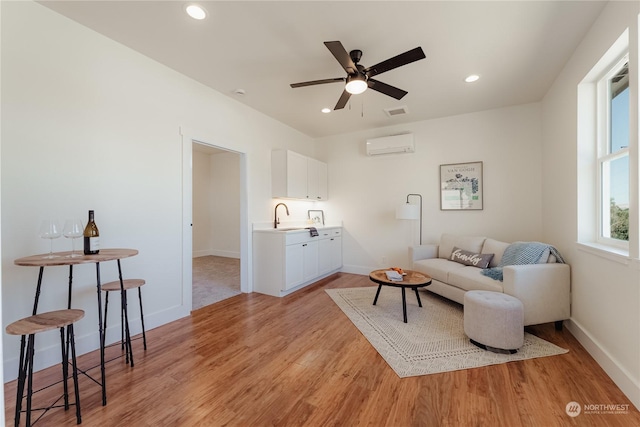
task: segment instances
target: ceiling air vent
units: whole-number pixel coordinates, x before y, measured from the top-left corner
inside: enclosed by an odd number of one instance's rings
[[[390,117],[391,117],[408,114],[408,107],[406,106],[402,106],[400,107],[396,107],[392,108],[384,109],[384,112]]]

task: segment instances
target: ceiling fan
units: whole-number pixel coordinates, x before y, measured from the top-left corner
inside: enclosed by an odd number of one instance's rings
[[[291,88],[296,88],[314,85],[347,81],[343,92],[334,108],[336,110],[344,108],[352,94],[359,94],[369,88],[399,100],[408,93],[403,90],[371,78],[377,75],[425,58],[422,48],[418,47],[367,68],[359,64],[362,54],[362,50],[352,50],[348,54],[340,41],[323,42],[347,73],[346,77],[319,80],[291,84]]]

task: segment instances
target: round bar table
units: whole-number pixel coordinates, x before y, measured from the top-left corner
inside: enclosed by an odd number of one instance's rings
[[[101,382],[92,379],[102,386],[102,405],[106,405],[105,357],[105,344],[102,314],[100,271],[100,263],[103,262],[116,260],[121,288],[123,290],[123,281],[120,260],[137,255],[138,251],[134,249],[127,249],[117,248],[115,249],[100,249],[99,253],[94,255],[86,255],[76,252],[72,258],[72,251],[54,253],[54,257],[50,259],[49,254],[41,254],[15,259],[14,264],[20,266],[39,267],[39,271],[32,315],[37,314],[43,275],[45,267],[62,266],[69,266],[68,293],[68,309],[71,309],[73,266],[83,264],[96,264],[97,299],[98,305],[98,325],[100,345]],[[131,364],[133,367],[133,356],[128,327],[127,310],[124,306],[127,340],[127,351],[131,359]],[[123,304],[126,304],[126,299],[122,298]]]

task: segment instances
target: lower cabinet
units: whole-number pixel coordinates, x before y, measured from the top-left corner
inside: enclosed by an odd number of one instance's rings
[[[320,233],[322,238],[318,241],[318,272],[320,275],[340,269],[342,266],[342,252],[341,229],[330,229],[326,230],[321,230]]]
[[[284,290],[288,290],[301,284],[318,276],[318,253],[319,241],[307,241],[309,242],[292,244],[285,246],[285,283]]]
[[[255,291],[275,296],[283,296],[295,291],[339,270],[342,266],[342,255],[341,228],[325,228],[319,230],[319,236],[310,236],[309,230],[300,230],[293,232],[283,232],[272,230],[254,230],[253,235],[253,282]]]

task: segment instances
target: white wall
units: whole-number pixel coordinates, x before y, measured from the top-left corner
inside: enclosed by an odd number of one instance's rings
[[[212,255],[234,258],[240,258],[240,221],[239,217],[240,205],[240,156],[235,153],[218,153],[210,156],[212,185],[210,196],[212,203]]]
[[[193,257],[212,255],[240,259],[240,155],[230,152],[208,153],[193,150]]]
[[[418,193],[423,196],[423,243],[437,242],[442,233],[483,235],[506,241],[541,239],[541,128],[539,104],[525,105],[444,118],[332,137],[317,141],[317,155],[328,162],[330,195],[325,212],[328,218],[337,217],[343,220],[345,229],[343,241],[345,271],[366,274],[373,269],[393,265],[409,267],[407,246],[418,243],[418,222],[395,220],[395,206],[405,203],[407,194]],[[480,211],[440,211],[439,168],[441,164],[468,162],[482,161],[484,173],[484,209]],[[409,130],[415,135],[416,153],[367,157],[365,153],[365,139],[401,133]],[[410,198],[411,203],[416,203],[418,198]]]
[[[543,140],[542,153],[543,183],[542,214],[544,238],[562,249],[572,268],[572,313],[569,328],[636,406],[640,408],[640,277],[638,260],[618,257],[607,257],[595,250],[589,251],[577,244],[578,232],[578,168],[581,154],[577,149],[577,86],[626,28],[630,28],[630,86],[637,105],[638,27],[639,2],[610,2],[591,29],[542,102],[543,122]],[[633,108],[632,121],[637,132],[638,111]],[[637,134],[631,144],[637,156]],[[630,198],[637,208],[637,193]]]
[[[273,148],[289,148],[310,156],[314,145],[308,137],[82,26],[33,2],[2,2],[2,157],[1,161],[2,305],[3,326],[31,312],[38,269],[14,266],[13,259],[49,250],[46,243],[36,235],[40,219],[51,214],[63,220],[95,209],[103,247],[127,247],[139,249],[140,255],[123,261],[124,276],[146,278],[145,321],[149,329],[188,314],[190,303],[183,293],[182,278],[182,142],[179,128],[187,128],[214,137],[212,143],[247,155],[248,222],[270,221],[273,207],[270,191],[270,164],[264,160]],[[78,349],[83,353],[97,348],[95,269],[87,265],[74,268],[74,306],[83,308],[87,315],[77,325]],[[40,310],[65,307],[68,269],[59,267],[46,269]],[[18,339],[3,334],[5,380],[15,379],[17,371]],[[43,336],[38,345],[37,367],[57,363],[58,355],[56,336]],[[102,281],[117,279],[115,262],[102,265]],[[55,250],[69,250],[69,241],[55,240]],[[139,327],[136,311],[132,311],[132,326]]]
[[[192,160],[192,177],[193,211],[192,215],[193,221],[193,257],[212,255],[213,241],[212,243],[213,234],[211,229],[212,225],[212,206],[211,187],[212,183],[211,170],[211,155],[206,153],[194,150]]]

